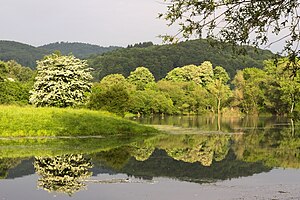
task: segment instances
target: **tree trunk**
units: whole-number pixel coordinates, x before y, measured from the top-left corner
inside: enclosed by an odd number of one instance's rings
[[[220,113],[221,99],[222,98],[218,98],[218,103],[217,108],[218,110],[217,111],[218,115],[222,114]]]

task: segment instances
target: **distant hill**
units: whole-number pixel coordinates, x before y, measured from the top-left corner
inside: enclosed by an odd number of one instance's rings
[[[142,66],[147,67],[153,74],[157,80],[165,77],[168,72],[177,67],[181,67],[185,65],[192,64],[198,65],[205,61],[211,61],[214,66],[221,66],[225,68],[232,78],[238,69],[243,69],[247,67],[253,67],[262,68],[264,60],[272,58],[274,55],[271,51],[258,49],[251,47],[243,47],[247,50],[247,54],[243,55],[239,55],[233,52],[232,48],[216,41],[210,41],[203,39],[199,39],[178,43],[179,44],[159,45],[155,45],[143,48],[134,48],[134,45],[124,49],[120,49],[100,55],[95,55],[88,58],[90,66],[94,68],[94,77],[98,80],[109,74],[116,73],[120,73],[126,76],[137,67]]]
[[[43,58],[45,54],[46,55],[50,53],[48,50],[40,49],[33,46],[13,41],[6,41],[0,40],[0,60],[5,61],[14,60],[21,64],[21,65],[33,68],[36,66],[36,60]]]
[[[84,58],[90,56],[94,54],[100,54],[120,48],[121,47],[110,46],[112,47],[104,47],[83,43],[74,43],[60,42],[44,45],[39,47],[35,47],[30,45],[17,42],[11,41],[0,40],[0,60],[5,61],[14,60],[21,64],[21,65],[29,67],[33,69],[36,67],[36,60],[40,60],[45,56],[57,50],[61,51],[62,54],[66,55],[72,53],[77,57]]]
[[[100,54],[111,51],[117,49],[122,48],[120,47],[115,46],[103,47],[101,46],[84,43],[74,42],[71,43],[67,42],[55,42],[57,43],[52,43],[38,47],[39,49],[51,51],[52,52],[57,50],[61,52],[64,56],[65,55],[72,53],[75,56],[80,58],[84,58],[91,55],[96,54]]]

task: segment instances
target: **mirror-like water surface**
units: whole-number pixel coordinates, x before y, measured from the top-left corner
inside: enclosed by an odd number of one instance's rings
[[[300,199],[300,128],[299,123],[293,120],[281,118],[227,118],[181,117],[159,118],[144,118],[136,119],[142,123],[151,124],[172,134],[129,136],[123,136],[107,138],[47,138],[39,139],[27,138],[11,140],[0,139],[0,199],[140,199],[268,199]]]

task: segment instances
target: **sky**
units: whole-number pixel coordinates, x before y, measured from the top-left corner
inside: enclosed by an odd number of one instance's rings
[[[176,32],[176,28],[169,28],[164,20],[157,18],[159,13],[165,11],[167,6],[163,4],[163,0],[0,0],[0,22],[1,26],[0,33],[0,40],[12,40],[36,46],[60,41],[71,42],[82,42],[100,45],[101,46],[125,46],[136,43],[150,41],[160,45],[163,41],[158,36],[166,33],[171,34]]]
[[[37,46],[55,42],[81,42],[105,46],[121,46],[125,47],[130,44],[152,41],[156,44],[162,44],[162,39],[157,36],[167,34],[172,35],[177,33],[177,26],[168,27],[167,22],[162,19],[158,19],[158,14],[166,11],[166,6],[163,0],[0,0],[0,22],[1,26],[0,33],[0,40],[11,40]],[[280,51],[285,41],[274,44],[270,49],[274,52]],[[270,37],[271,41],[277,39]]]

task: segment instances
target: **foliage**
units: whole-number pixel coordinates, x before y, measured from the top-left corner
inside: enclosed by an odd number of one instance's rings
[[[127,48],[143,48],[155,45],[150,41],[151,42],[143,42],[137,43],[133,45],[128,45]]]
[[[60,51],[64,55],[68,55],[71,53],[77,57],[81,58],[90,56],[94,54],[102,54],[122,47],[109,46],[111,47],[104,47],[83,43],[79,43],[77,42],[73,43],[65,42],[61,42],[53,43],[37,47],[13,41],[8,41],[0,40],[0,60],[7,61],[14,60],[24,66],[29,67],[32,69],[36,69],[36,60],[41,60],[44,56],[56,51]]]
[[[100,55],[95,55],[88,58],[89,65],[93,67],[95,70],[93,74],[96,80],[100,80],[107,75],[119,73],[128,76],[132,71],[138,67],[143,66],[149,69],[153,74],[156,80],[164,78],[167,74],[169,72],[175,68],[193,64],[197,66],[208,60],[215,66],[222,66],[229,73],[230,77],[234,77],[236,70],[251,67],[263,68],[263,60],[270,59],[274,56],[270,51],[257,49],[256,51],[253,47],[244,47],[248,50],[246,55],[236,55],[228,45],[224,44],[226,46],[222,48],[222,43],[216,42],[212,46],[210,40],[198,39],[200,40],[194,40],[183,42],[177,44],[159,45],[150,46],[145,48],[130,48],[120,49]]]
[[[204,33],[209,38],[216,38],[231,44],[249,44],[257,46],[267,44],[271,45],[274,41],[269,41],[272,36],[277,35],[280,40],[286,40],[285,50],[290,54],[293,59],[300,53],[297,45],[300,40],[300,30],[298,26],[300,22],[299,13],[300,4],[298,0],[261,1],[259,0],[246,1],[232,0],[215,0],[205,1],[165,0],[167,7],[167,11],[159,16],[169,22],[169,25],[179,24],[179,33],[176,35],[181,35],[185,38],[189,38],[195,34],[201,37]],[[175,40],[174,36],[166,36],[165,39],[171,41]]]
[[[97,110],[106,110],[113,113],[123,116],[126,110],[128,105],[129,95],[124,85],[120,84],[116,84],[106,88],[101,84],[94,84],[90,98],[88,104],[88,108],[94,109]]]
[[[3,137],[49,136],[81,136],[94,135],[108,136],[120,134],[131,134],[133,135],[138,134],[157,133],[158,131],[150,127],[146,127],[124,119],[120,118],[108,113],[103,112],[86,110],[82,109],[78,110],[69,108],[36,108],[28,107],[6,106],[1,106],[0,113],[0,136]]]
[[[2,41],[4,40],[0,41],[0,60],[7,61],[14,60],[24,66],[30,67],[31,69],[35,68],[36,64],[36,60],[40,60],[41,59],[46,55],[50,53],[49,51],[41,49],[25,44],[19,43],[20,42],[8,41]]]
[[[221,114],[221,108],[222,108],[224,103],[231,97],[231,91],[228,85],[223,84],[221,79],[215,79],[214,81],[210,83],[207,87],[207,89],[212,96],[216,99],[216,106],[212,106],[215,107],[217,107],[217,113],[220,114]]]
[[[213,71],[212,64],[208,61],[204,61],[200,66],[190,65],[184,66],[180,68],[176,68],[169,72],[166,77],[165,79],[170,81],[179,82],[187,82],[191,81],[199,85],[206,86],[210,82],[212,81]]]
[[[238,72],[233,81],[235,87],[234,96],[234,102],[233,106],[239,106],[243,112],[247,113],[256,114],[264,112],[269,112],[276,115],[295,114],[295,108],[297,109],[298,102],[300,101],[299,97],[300,93],[300,77],[298,72],[294,72],[293,69],[288,69],[289,61],[287,58],[281,58],[275,64],[273,60],[269,60],[265,62],[265,68],[262,70],[254,68],[247,68]]]
[[[32,86],[34,73],[30,68],[24,67],[14,61],[10,61],[6,62],[0,61],[0,104],[27,104],[29,100],[29,91]]]
[[[134,71],[133,70],[127,78],[128,82],[132,84],[136,85],[137,90],[144,90],[148,84],[154,83],[155,79],[152,73],[147,68],[143,67],[137,67]]]
[[[68,55],[71,53],[75,56],[81,58],[85,58],[91,55],[96,54],[101,54],[121,48],[121,47],[114,46],[104,47],[96,45],[88,44],[89,43],[71,42],[55,42],[57,43],[52,43],[37,47],[39,48],[37,49],[46,50],[52,52],[59,51],[64,55]]]
[[[136,91],[130,94],[128,106],[128,111],[133,113],[144,114],[172,114],[173,110],[173,103],[171,99],[167,97],[164,93],[148,89],[146,90],[140,91]]]
[[[56,54],[51,55],[47,56],[42,60],[37,62],[38,63],[37,70],[37,76],[36,76],[33,90],[31,91],[30,102],[37,106],[50,106],[63,107],[74,106],[82,104],[86,101],[86,95],[85,93],[90,91],[91,85],[90,81],[92,78],[89,67],[88,69],[86,61],[78,59],[71,55],[69,56],[63,56]]]
[[[289,61],[286,57],[278,60],[275,65],[271,60],[265,62],[265,70],[267,74],[267,79],[266,83],[269,87],[266,87],[266,97],[267,95],[266,102],[267,106],[273,113],[280,114],[289,113],[293,114],[296,105],[300,100],[300,72],[298,71],[294,72],[294,70],[289,68]],[[300,65],[300,61],[298,58],[296,61],[298,65]]]

